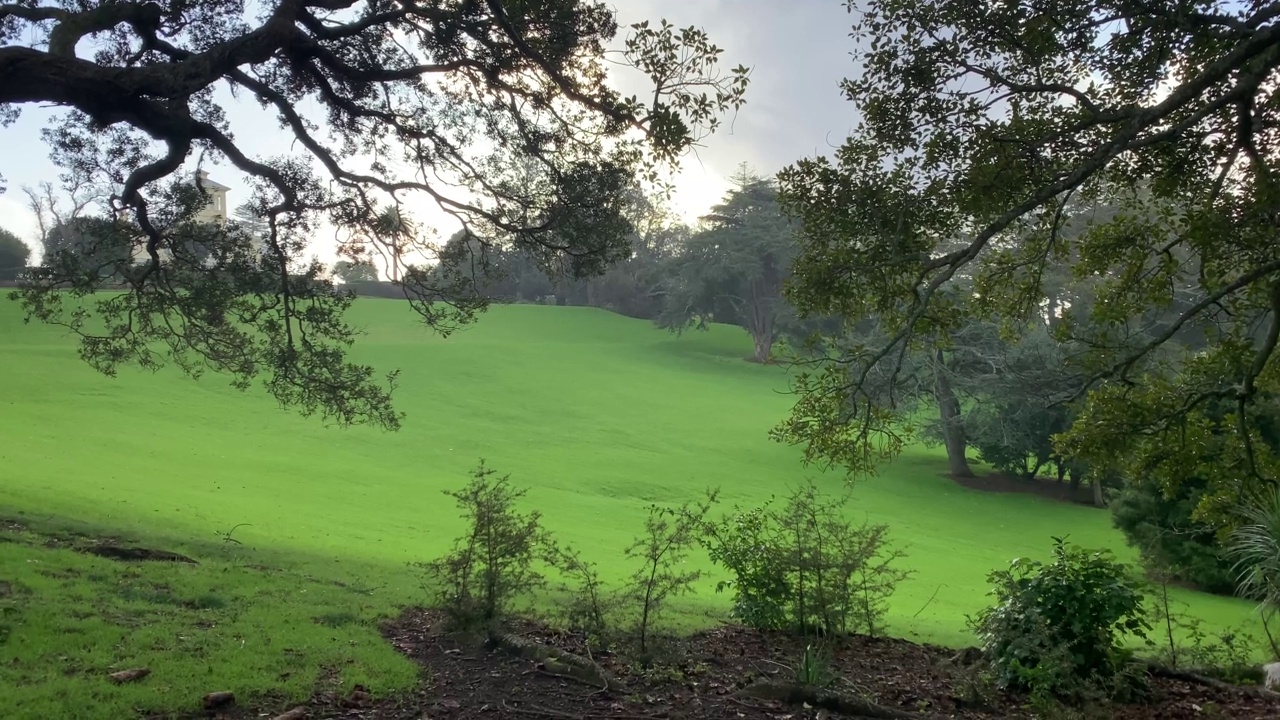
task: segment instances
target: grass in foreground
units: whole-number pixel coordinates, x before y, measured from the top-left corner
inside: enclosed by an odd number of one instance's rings
[[[0,527],[0,558],[4,585],[0,587],[0,637],[8,636],[0,651],[0,683],[5,689],[0,709],[4,718],[44,718],[113,719],[157,711],[196,713],[204,693],[231,689],[241,698],[278,695],[282,701],[306,697],[320,686],[347,689],[358,682],[380,693],[406,687],[416,679],[417,669],[378,636],[377,620],[390,609],[366,586],[340,584],[295,571],[252,564],[255,554],[209,543],[179,546],[200,558],[199,564],[167,562],[120,562],[78,552],[71,547],[95,541],[45,527],[41,532],[7,523]],[[137,683],[112,684],[109,673],[142,667],[152,674]]]
[[[424,597],[405,563],[438,557],[462,527],[443,489],[460,487],[480,456],[528,490],[527,505],[542,510],[546,526],[617,580],[629,571],[619,561],[651,502],[678,503],[719,485],[726,505],[755,505],[807,476],[795,450],[768,442],[766,433],[789,409],[784,371],[743,362],[751,347],[744,333],[726,326],[676,339],[645,324],[588,308],[497,307],[474,328],[445,341],[426,334],[403,302],[360,300],[352,318],[369,332],[358,344],[359,355],[382,369],[403,368],[398,404],[409,415],[400,433],[333,428],[280,411],[262,395],[236,393],[213,375],[195,383],[172,372],[124,372],[116,380],[100,377],[78,360],[72,341],[48,327],[24,326],[13,303],[0,303],[0,469],[0,514],[75,518],[94,530],[169,541],[165,549],[204,547],[233,526],[253,564],[283,568],[279,574],[259,574],[217,554],[196,569],[143,567],[141,583],[164,584],[184,600],[223,593],[239,600],[223,608],[202,610],[156,603],[155,624],[171,635],[202,612],[230,617],[192,653],[180,652],[195,641],[155,640],[96,613],[82,646],[62,644],[20,677],[8,675],[15,648],[47,644],[72,606],[94,614],[93,596],[142,608],[138,600],[114,600],[126,569],[77,555],[60,557],[100,568],[56,584],[33,578],[35,603],[63,609],[46,620],[21,626],[0,653],[0,685],[22,687],[28,701],[55,703],[58,691],[82,685],[113,694],[116,709],[148,705],[127,694],[152,690],[103,688],[92,674],[62,674],[57,655],[122,663],[128,657],[190,656],[191,673],[154,699],[180,701],[217,683],[304,691],[344,642],[378,643],[374,629],[355,623],[330,632],[311,618],[346,611],[360,598],[309,577],[379,588],[361,607],[362,619]],[[987,603],[985,574],[1020,555],[1046,556],[1052,535],[1065,535],[1080,546],[1110,546],[1132,559],[1106,513],[1021,495],[992,495],[963,488],[939,476],[944,466],[936,451],[915,448],[876,478],[857,485],[854,507],[875,522],[888,523],[917,575],[896,594],[888,621],[893,634],[953,646],[971,641],[964,619]],[[1180,595],[1211,629],[1238,625],[1251,615],[1246,603],[1184,592]],[[728,596],[714,594],[715,575],[679,607],[681,627],[704,626],[727,609]],[[343,679],[386,688],[411,681],[410,669],[387,672],[372,653]],[[19,545],[0,542],[0,575],[28,578],[30,555],[13,554]],[[271,669],[282,663],[297,673],[277,683]],[[818,477],[828,491],[840,488],[841,476]],[[282,647],[300,648],[304,656],[283,661]]]

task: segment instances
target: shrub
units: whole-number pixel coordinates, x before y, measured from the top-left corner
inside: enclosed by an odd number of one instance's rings
[[[676,509],[663,508],[656,505],[650,507],[644,531],[626,550],[627,558],[642,561],[624,589],[624,596],[632,601],[638,614],[637,629],[637,640],[642,653],[649,653],[652,627],[671,597],[690,592],[693,584],[703,575],[700,571],[686,571],[681,569],[691,548],[698,542],[698,533],[710,508],[716,502],[716,495],[713,491],[703,503],[687,503]]]
[[[1139,581],[1131,578],[1126,566],[1116,561],[1108,551],[1089,551],[1054,538],[1053,561],[1046,563],[1024,559],[1015,560],[1007,570],[994,571],[989,577],[997,603],[979,614],[972,624],[1001,686],[1029,691],[1034,698],[1076,699],[1099,691],[1113,697],[1133,688],[1127,685],[1128,655],[1121,648],[1121,638],[1127,634],[1145,638],[1149,625],[1143,614],[1143,598]]]
[[[1234,593],[1236,585],[1225,550],[1215,528],[1195,520],[1193,514],[1207,489],[1207,482],[1192,479],[1187,481],[1171,496],[1151,482],[1127,482],[1111,503],[1113,525],[1123,533],[1130,544],[1139,549],[1145,566],[1150,570],[1170,575],[1170,579],[1190,583],[1207,592],[1229,595]]]
[[[511,487],[508,476],[499,477],[481,461],[468,485],[460,491],[445,491],[455,500],[468,526],[466,534],[456,540],[452,551],[446,556],[421,566],[438,585],[440,605],[454,625],[460,629],[475,630],[491,626],[504,615],[513,599],[540,586],[543,578],[536,564],[552,546],[541,525],[539,513],[520,514],[514,505],[526,492]]]
[[[730,571],[736,579],[717,583],[717,592],[733,589],[732,617],[754,628],[765,630],[781,629],[796,621],[790,606],[794,598],[786,567],[787,555],[779,538],[779,530],[767,503],[764,507],[744,511],[737,510],[716,524],[707,527],[701,540],[712,561]]]
[[[568,599],[562,605],[569,628],[587,634],[588,641],[600,645],[607,644],[610,626],[606,615],[612,603],[600,579],[596,564],[582,558],[580,552],[572,548],[556,549],[554,563],[567,580]]]
[[[702,541],[712,560],[733,573],[733,581],[720,583],[718,590],[734,590],[733,617],[761,630],[789,627],[805,633],[811,630],[829,633],[860,631],[873,635],[881,631],[888,598],[910,573],[894,566],[904,553],[890,547],[886,525],[854,524],[846,518],[847,494],[835,500],[826,500],[812,481],[794,490],[781,509],[772,509],[771,502],[753,510],[740,510],[705,528]]]

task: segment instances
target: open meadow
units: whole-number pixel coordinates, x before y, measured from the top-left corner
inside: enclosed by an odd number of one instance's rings
[[[786,370],[744,362],[752,347],[744,331],[726,326],[678,337],[599,309],[529,306],[496,307],[473,327],[446,340],[428,335],[403,302],[361,299],[352,318],[367,330],[355,354],[384,370],[402,369],[397,403],[408,414],[399,433],[337,428],[280,410],[260,393],[238,393],[215,375],[193,382],[168,369],[154,375],[129,369],[113,380],[98,375],[78,358],[74,342],[52,327],[23,324],[15,303],[0,303],[0,513],[0,643],[0,718],[125,717],[133,710],[194,710],[201,694],[218,689],[303,697],[320,683],[363,684],[378,694],[410,686],[418,670],[378,636],[377,619],[429,598],[409,564],[441,555],[462,526],[444,490],[461,486],[480,458],[527,490],[526,507],[539,509],[557,538],[577,547],[615,581],[628,572],[621,558],[651,503],[676,504],[719,486],[724,506],[756,504],[808,477],[835,491],[845,479],[801,467],[798,450],[768,441],[767,432],[789,409]],[[895,594],[889,618],[892,634],[956,647],[971,642],[965,618],[986,603],[986,573],[1021,555],[1046,556],[1053,535],[1132,558],[1106,512],[1020,494],[993,494],[966,489],[945,478],[940,451],[915,447],[877,477],[855,484],[853,508],[873,521],[887,523],[916,574]],[[99,537],[120,537],[194,557],[199,563],[127,564],[74,552],[72,545]],[[729,596],[714,593],[715,574],[679,604],[679,628],[705,627],[725,618]],[[1213,629],[1248,621],[1248,603],[1184,592],[1179,595]],[[153,668],[148,683],[115,686],[105,674],[138,664]]]

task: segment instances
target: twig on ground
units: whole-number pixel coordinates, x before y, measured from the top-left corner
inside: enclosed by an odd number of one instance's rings
[[[738,694],[759,699],[776,701],[792,705],[806,705],[848,715],[885,720],[923,720],[929,716],[880,705],[864,698],[792,684],[774,683],[758,683],[741,690]]]
[[[543,664],[535,668],[529,672],[553,678],[573,681],[593,688],[597,693],[607,691],[607,687],[601,687],[601,684],[586,678],[580,677],[568,672],[558,672],[550,668],[547,663],[552,661],[544,661]]]
[[[934,592],[926,602],[912,617],[913,619],[917,617],[931,604],[938,594],[938,593],[945,584],[940,584],[935,590]]]
[[[768,709],[767,707],[760,705],[752,704],[744,702],[740,699],[730,696],[725,698],[734,704],[747,709],[758,711],[763,711]]]
[[[584,720],[585,716],[572,714],[548,709],[532,704],[527,707],[516,707],[509,704],[504,699],[501,703],[503,708],[512,712],[542,717],[560,718],[568,720]]]

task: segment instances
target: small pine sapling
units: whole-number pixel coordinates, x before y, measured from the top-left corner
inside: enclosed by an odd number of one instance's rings
[[[639,560],[640,564],[626,585],[625,594],[635,605],[638,613],[637,638],[641,653],[649,653],[654,624],[670,598],[690,592],[693,584],[702,577],[702,572],[683,568],[692,547],[698,543],[706,515],[717,499],[717,492],[711,491],[705,501],[685,504],[676,509],[650,506],[643,533],[626,549],[626,556],[632,560]]]
[[[537,563],[550,545],[550,540],[540,524],[540,514],[535,511],[524,515],[516,510],[516,503],[526,491],[513,488],[506,475],[500,477],[481,461],[466,488],[445,493],[454,498],[467,525],[467,532],[456,540],[450,554],[422,566],[438,588],[440,604],[456,627],[467,630],[490,629],[508,610],[512,600],[541,586],[544,580]]]
[[[565,604],[565,614],[570,628],[587,634],[589,642],[606,644],[610,627],[607,616],[610,601],[599,575],[596,564],[583,558],[577,549],[567,548],[555,548],[553,563],[566,578],[569,597]]]

